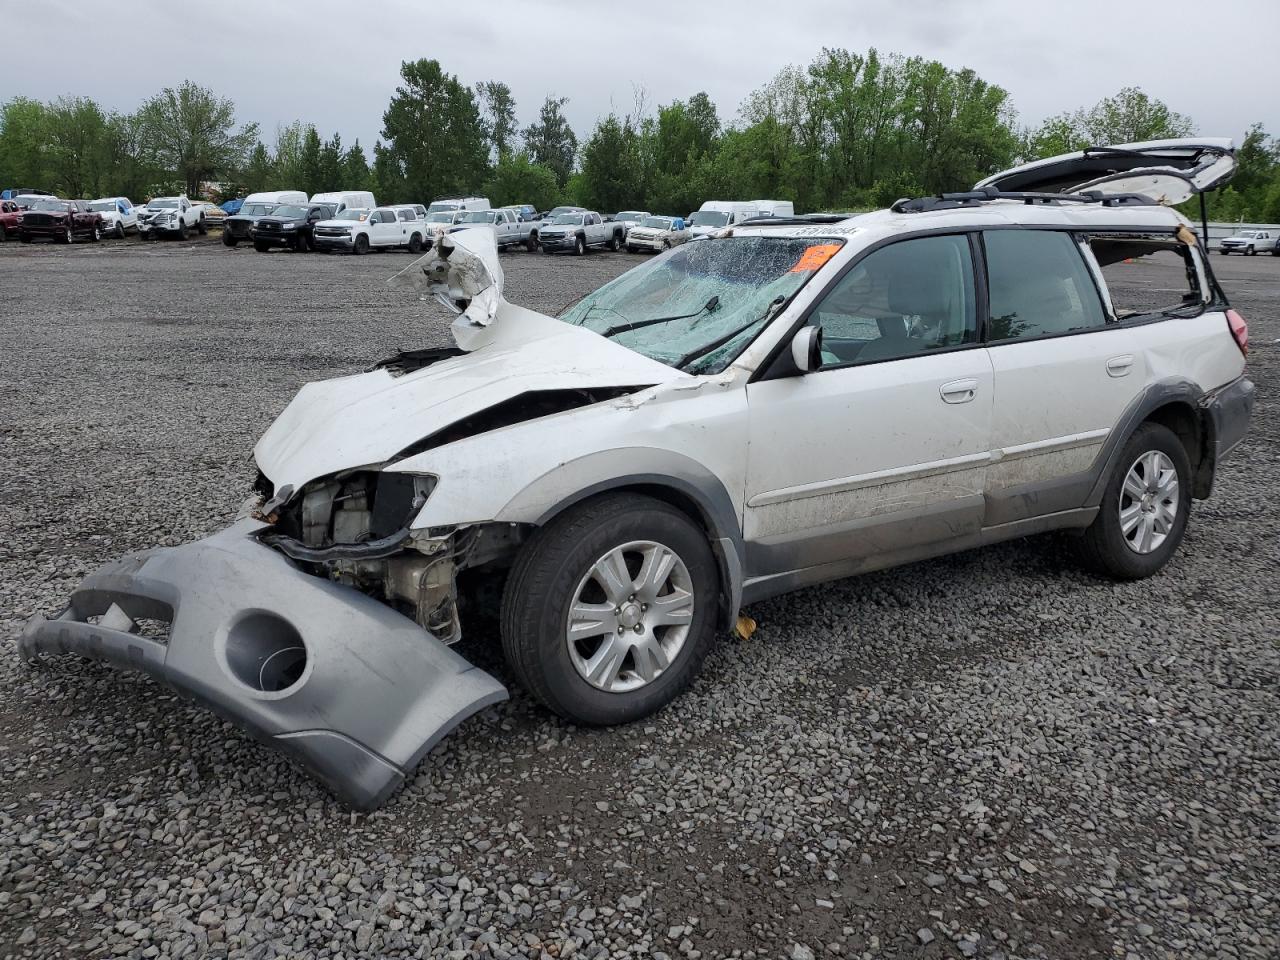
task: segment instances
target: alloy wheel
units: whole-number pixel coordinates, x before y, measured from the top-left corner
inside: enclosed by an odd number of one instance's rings
[[[1160,547],[1173,529],[1179,508],[1179,482],[1177,470],[1171,459],[1162,451],[1152,450],[1140,455],[1127,471],[1119,499],[1119,516],[1121,531],[1127,545],[1137,554],[1149,554]]]
[[[569,657],[578,674],[593,687],[613,694],[634,691],[656,680],[676,658],[689,635],[694,613],[693,580],[683,560],[670,548],[652,541],[634,541],[618,546],[598,559],[580,580],[568,612],[565,636]]]

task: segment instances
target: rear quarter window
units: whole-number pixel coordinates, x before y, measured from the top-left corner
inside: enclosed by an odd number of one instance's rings
[[[1105,285],[1113,314],[1119,321],[1194,313],[1203,308],[1204,299],[1200,276],[1191,248],[1173,235],[1091,235],[1084,239],[1097,265]]]

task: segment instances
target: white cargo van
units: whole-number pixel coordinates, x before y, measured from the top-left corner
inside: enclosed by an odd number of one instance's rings
[[[753,202],[757,208],[759,216],[774,217],[794,217],[795,213],[793,201],[767,200],[758,200]]]
[[[427,213],[467,211],[486,211],[491,209],[489,198],[479,197],[463,197],[449,198],[438,198],[430,204]]]
[[[704,202],[697,212],[693,213],[689,221],[690,239],[697,239],[708,236],[716,231],[735,225],[743,221],[761,215],[760,201],[717,201],[713,200]]]
[[[333,205],[335,217],[346,209],[351,208],[374,209],[377,205],[373,194],[368,191],[337,191],[314,194],[309,202]]]
[[[302,204],[308,202],[305,192],[298,190],[281,190],[252,193],[245,198],[244,204],[262,203],[279,205],[280,204]]]

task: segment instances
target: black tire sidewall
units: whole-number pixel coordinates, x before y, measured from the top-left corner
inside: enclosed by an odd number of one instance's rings
[[[512,664],[540,699],[562,716],[587,725],[604,726],[630,722],[652,714],[678,695],[695,676],[714,636],[719,585],[715,559],[705,535],[682,514],[665,504],[644,496],[612,496],[580,505],[593,513],[586,527],[553,522],[530,546],[529,575],[520,579],[530,590],[523,596],[511,596],[514,576],[504,599],[504,630],[517,623],[524,634],[523,644],[505,644],[509,657],[513,646],[523,647],[522,663]],[[634,540],[653,540],[675,551],[687,567],[694,586],[694,616],[686,641],[674,660],[654,682],[628,693],[609,693],[593,687],[579,675],[570,658],[564,634],[568,611],[579,583],[594,562],[613,548]]]
[[[1126,579],[1138,579],[1152,575],[1164,567],[1176,551],[1184,536],[1192,504],[1191,490],[1192,482],[1190,462],[1186,451],[1176,434],[1163,425],[1145,422],[1126,442],[1116,463],[1101,504],[1099,516],[1090,532],[1100,559],[1110,574]],[[1154,450],[1166,454],[1173,463],[1178,474],[1179,492],[1178,510],[1173,529],[1160,547],[1147,554],[1138,554],[1127,545],[1120,526],[1119,507],[1124,480],[1130,468],[1141,455]]]

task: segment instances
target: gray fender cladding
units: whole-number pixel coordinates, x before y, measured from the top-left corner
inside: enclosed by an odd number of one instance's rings
[[[251,535],[264,525],[246,519],[209,538],[175,548],[162,548],[129,555],[94,572],[76,589],[66,610],[56,618],[31,617],[19,642],[19,654],[28,661],[42,654],[71,653],[147,673],[293,758],[348,805],[361,810],[375,809],[401,786],[431,747],[470,715],[507,697],[506,689],[397,611],[358,591],[306,573]],[[169,621],[168,640],[139,635],[137,620]]]

